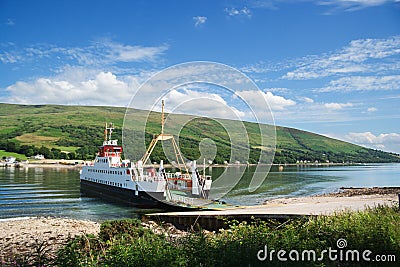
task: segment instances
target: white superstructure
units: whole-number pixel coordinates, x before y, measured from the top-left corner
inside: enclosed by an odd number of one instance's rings
[[[146,153],[141,160],[135,163],[128,160],[122,160],[123,147],[118,145],[117,140],[112,140],[111,135],[114,129],[112,124],[107,125],[104,133],[105,139],[94,161],[83,166],[80,174],[81,186],[95,193],[99,193],[116,197],[134,205],[149,206],[153,206],[160,202],[191,205],[196,203],[195,199],[207,199],[209,191],[212,183],[211,176],[200,175],[197,171],[194,161],[192,166],[191,173],[187,172],[183,174],[179,172],[171,173],[166,172],[161,161],[158,170],[149,165],[145,165],[154,147],[159,140],[163,141],[170,140],[176,145],[173,136],[162,133],[154,139]],[[179,192],[178,197],[173,192]]]

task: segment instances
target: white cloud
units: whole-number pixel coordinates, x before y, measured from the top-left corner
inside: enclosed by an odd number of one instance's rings
[[[277,87],[275,88],[265,88],[264,90],[265,92],[280,93],[286,93],[290,92],[290,89],[283,87]]]
[[[372,112],[370,113],[375,112],[378,110],[378,109],[374,107],[371,107],[367,109],[367,112]]]
[[[308,97],[303,97],[301,98],[304,102],[309,103],[314,103],[314,100]]]
[[[68,79],[62,79],[61,77],[45,78],[39,78],[31,82],[17,82],[5,89],[11,94],[1,101],[13,103],[32,104],[39,104],[43,103],[50,104],[78,104],[126,106],[132,95],[139,85],[134,77],[125,77],[124,81],[118,79],[115,75],[110,72],[99,72],[92,78],[83,80],[74,78]]]
[[[238,91],[234,93],[247,101],[250,106],[255,107],[266,110],[265,103],[266,101],[270,107],[272,111],[280,111],[284,110],[288,107],[296,105],[296,102],[290,99],[287,99],[281,96],[275,95],[271,92],[267,92],[248,90],[250,91]],[[260,96],[264,98],[264,99],[260,98]]]
[[[334,103],[325,103],[324,106],[326,109],[331,110],[340,110],[347,107],[351,107],[354,105],[351,103],[336,103],[332,102]]]
[[[7,18],[9,19],[7,19],[5,24],[8,26],[14,26],[15,24],[15,20],[13,19]]]
[[[251,18],[252,14],[251,10],[249,8],[245,7],[241,8],[242,9],[238,9],[231,7],[233,8],[225,8],[224,10],[227,15],[231,17],[240,16],[244,16],[250,18]]]
[[[164,52],[168,48],[166,46],[150,47],[124,45],[116,43],[109,43],[104,46],[109,48],[109,51],[107,57],[110,61],[132,62],[141,61],[149,61],[153,60],[158,56]]]
[[[166,102],[169,111],[175,113],[180,113],[211,117],[214,118],[218,118],[239,119],[245,116],[244,112],[240,111],[236,108],[228,105],[228,103],[219,95],[214,93],[200,92],[195,90],[187,89],[182,89],[180,90],[173,90],[168,93],[164,98]]]
[[[93,42],[91,45],[83,47],[61,47],[49,44],[38,44],[20,49],[14,45],[8,45],[7,50],[9,51],[0,52],[0,61],[6,64],[13,63],[31,61],[38,61],[44,58],[56,58],[58,62],[62,62],[67,61],[71,64],[90,65],[112,65],[119,62],[131,62],[154,61],[168,49],[168,45],[152,46],[127,45],[114,42],[107,40],[103,40],[99,42]]]
[[[309,56],[297,61],[297,67],[293,70],[287,72],[283,77],[284,79],[297,80],[302,80],[313,79],[336,75],[356,73],[364,73],[382,71],[380,72],[399,70],[399,66],[396,60],[388,60],[400,55],[400,35],[385,39],[364,39],[354,40],[349,43],[349,45],[336,52],[324,54],[319,56]],[[379,64],[374,60],[380,59]],[[387,58],[388,62],[384,62]]]
[[[359,10],[365,8],[383,5],[389,3],[395,3],[400,2],[397,0],[325,0],[321,1],[317,1],[317,4],[322,5],[331,6],[335,9],[332,11],[338,11],[342,10],[347,11],[354,11]]]
[[[202,25],[207,21],[207,17],[203,16],[195,16],[197,17],[193,17],[193,19],[195,23],[195,27],[198,27]]]
[[[378,135],[374,135],[373,133],[369,132],[351,132],[344,136],[346,140],[361,145],[373,148],[389,151],[393,152],[400,153],[400,134],[396,133],[386,133],[388,134],[383,133]]]
[[[273,93],[269,92],[268,92],[264,94],[264,96],[269,104],[272,110],[283,110],[288,107],[296,105],[296,102],[292,100],[288,99],[285,99],[285,98],[281,96],[273,95]]]
[[[359,91],[382,90],[400,90],[400,75],[389,75],[387,76],[352,76],[340,78],[336,80],[331,81],[328,86],[316,90],[316,91],[323,92],[342,91],[340,92]]]

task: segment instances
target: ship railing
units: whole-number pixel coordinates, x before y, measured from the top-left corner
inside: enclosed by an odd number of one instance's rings
[[[191,178],[190,174],[173,173],[165,173],[165,177],[168,179],[180,179],[184,180],[191,179]]]
[[[149,175],[145,173],[144,173],[142,177],[140,179],[141,181],[156,182],[162,181],[165,180],[164,178],[160,177],[157,175],[153,176],[155,175]]]

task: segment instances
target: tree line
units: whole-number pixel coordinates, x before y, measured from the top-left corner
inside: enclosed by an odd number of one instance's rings
[[[39,154],[43,155],[48,159],[71,159],[90,160],[94,159],[99,146],[101,146],[104,137],[102,131],[99,131],[99,127],[93,126],[79,125],[45,126],[51,130],[54,128],[61,132],[58,140],[54,142],[54,147],[27,145],[22,144],[14,138],[26,133],[35,132],[44,127],[43,125],[32,125],[25,123],[21,127],[5,133],[0,134],[0,148],[8,152],[15,152],[30,157]],[[378,150],[363,148],[349,153],[341,152],[313,150],[310,148],[299,149],[280,146],[278,141],[277,149],[273,163],[279,164],[290,163],[296,163],[300,161],[320,162],[324,162],[328,161],[337,163],[348,162],[371,163],[388,162],[400,162],[399,155]],[[253,164],[259,161],[260,153],[265,153],[258,148],[250,147],[249,156],[242,152],[241,147],[233,147],[225,140],[215,140],[217,151],[212,163],[222,164],[226,161],[233,163],[236,161]],[[202,138],[201,133],[197,135],[192,133],[192,137],[179,136],[179,144],[182,154],[189,160],[199,159],[201,155],[199,148],[199,144]],[[153,163],[162,160],[167,163],[167,159],[164,154],[164,151],[161,145],[157,145],[152,154],[150,159]],[[79,147],[73,152],[66,152],[56,147]],[[116,129],[112,136],[116,139],[121,140],[122,134],[120,130]],[[153,137],[152,133],[146,133],[146,143],[149,145]],[[134,148],[141,144],[136,144],[134,138],[131,143],[125,140],[129,147]]]

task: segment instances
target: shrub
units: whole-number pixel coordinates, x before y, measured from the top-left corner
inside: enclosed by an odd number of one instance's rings
[[[207,234],[201,230],[176,238],[167,238],[165,234],[156,234],[142,227],[140,221],[136,219],[119,220],[102,223],[100,237],[86,236],[77,238],[73,240],[58,253],[58,266],[263,266],[270,264],[277,266],[297,266],[308,265],[313,266],[348,265],[353,262],[330,261],[326,254],[323,261],[290,261],[284,262],[278,261],[276,254],[281,249],[287,252],[294,250],[300,252],[306,250],[314,250],[318,258],[322,251],[329,248],[338,249],[337,241],[342,238],[348,242],[344,249],[363,251],[367,249],[373,252],[373,255],[395,255],[397,261],[400,256],[400,214],[397,207],[378,206],[364,211],[354,212],[344,212],[329,216],[307,217],[292,219],[282,222],[273,220],[267,221],[254,221],[250,223],[234,221],[230,222],[229,228],[214,234]],[[257,253],[268,244],[268,251],[276,250],[272,261],[258,261]],[[384,264],[396,266],[395,262],[387,262]]]
[[[63,248],[58,251],[56,263],[57,266],[63,266],[67,267],[72,266],[96,266],[97,261],[105,252],[105,247],[103,242],[93,235],[84,235],[76,237],[66,244]]]
[[[123,235],[128,235],[134,237],[140,237],[146,232],[151,231],[141,226],[141,221],[138,219],[121,219],[117,220],[107,221],[101,224],[100,230],[99,237],[103,242],[109,241],[116,237]]]

